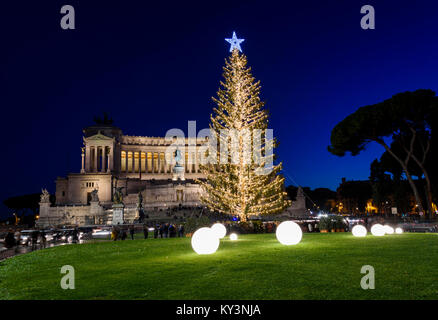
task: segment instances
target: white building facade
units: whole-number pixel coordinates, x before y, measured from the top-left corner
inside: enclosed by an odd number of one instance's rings
[[[172,141],[159,137],[125,136],[120,129],[111,125],[95,125],[84,129],[83,144],[81,159],[81,168],[79,173],[71,173],[64,177],[58,177],[56,181],[56,202],[54,206],[46,201],[40,202],[40,216],[38,222],[39,226],[65,225],[111,224],[113,199],[116,190],[121,188],[125,207],[125,222],[132,222],[138,217],[139,205],[139,198],[144,212],[151,212],[157,219],[172,208],[179,207],[198,207],[202,205],[199,200],[202,190],[195,180],[204,178],[199,169],[200,145],[186,138],[182,156],[184,171],[176,178],[173,171],[175,165],[171,147]],[[93,192],[98,195],[93,197]]]

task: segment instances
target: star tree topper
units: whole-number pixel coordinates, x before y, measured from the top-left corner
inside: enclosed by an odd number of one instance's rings
[[[242,51],[240,45],[245,39],[238,39],[235,32],[233,30],[233,35],[231,39],[225,39],[227,42],[231,44],[230,48],[230,52],[234,51],[232,50],[234,49],[238,49],[241,53]]]

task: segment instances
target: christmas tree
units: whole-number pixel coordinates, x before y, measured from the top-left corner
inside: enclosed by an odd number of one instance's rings
[[[226,61],[223,74],[225,81],[221,82],[217,95],[213,100],[217,105],[211,117],[210,130],[217,138],[217,164],[205,164],[200,166],[201,172],[205,174],[207,180],[199,181],[204,191],[201,201],[211,210],[240,217],[241,221],[245,221],[251,216],[263,214],[273,214],[281,212],[291,204],[284,189],[284,179],[279,173],[283,164],[273,165],[274,156],[273,152],[269,152],[275,145],[275,139],[269,138],[265,131],[268,127],[268,114],[264,108],[264,103],[260,99],[260,82],[255,80],[251,73],[251,68],[247,66],[247,59],[245,55],[239,52],[240,48],[238,44],[231,49],[232,53]]]

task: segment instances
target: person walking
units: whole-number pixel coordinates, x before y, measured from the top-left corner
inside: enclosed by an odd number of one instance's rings
[[[164,238],[168,238],[169,230],[169,225],[170,224],[166,223],[163,228],[163,230]]]
[[[6,236],[4,241],[5,247],[9,249],[15,246],[16,243],[13,231],[11,230],[13,229],[9,229],[9,230]]]
[[[135,232],[134,226],[130,226],[129,228],[129,232],[132,240],[134,240],[134,236]]]
[[[41,242],[42,247],[45,248],[46,248],[46,234],[44,230],[42,230],[40,234]]]
[[[162,224],[160,224],[159,229],[160,238],[163,238],[164,229],[164,225]]]
[[[158,235],[160,227],[157,223],[154,229],[154,239],[158,238]]]
[[[179,237],[183,237],[184,235],[184,225],[181,224],[179,227],[178,233]]]
[[[313,231],[313,227],[311,223],[308,223],[308,231],[311,232]]]
[[[34,230],[31,234],[32,248],[32,250],[36,250],[38,238],[38,234],[39,234],[38,230]]]
[[[126,230],[122,229],[124,230],[121,230],[121,240],[125,240],[127,237],[127,235]]]
[[[78,229],[76,227],[73,231],[72,237],[72,241],[73,243],[77,243],[79,239],[78,235],[79,235]]]
[[[21,242],[21,234],[20,230],[17,230],[14,235],[16,241],[17,247]]]
[[[19,246],[21,243],[21,231],[19,230],[17,230],[14,235],[16,245],[15,250],[15,251],[17,254],[19,250]]]
[[[143,229],[144,239],[148,239],[148,232],[149,234],[148,226],[145,224],[143,227]]]

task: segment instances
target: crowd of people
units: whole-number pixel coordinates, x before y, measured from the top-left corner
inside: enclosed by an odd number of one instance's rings
[[[179,225],[171,223],[157,223],[153,228],[153,238],[165,238],[184,237],[184,225],[181,224]],[[118,240],[123,240],[127,239],[129,233],[130,238],[134,241],[136,231],[134,225],[131,225],[126,228],[125,226],[117,225],[118,226],[113,226],[111,234],[111,239],[115,241]],[[149,225],[144,224],[142,228],[144,239],[148,239],[149,235]]]

